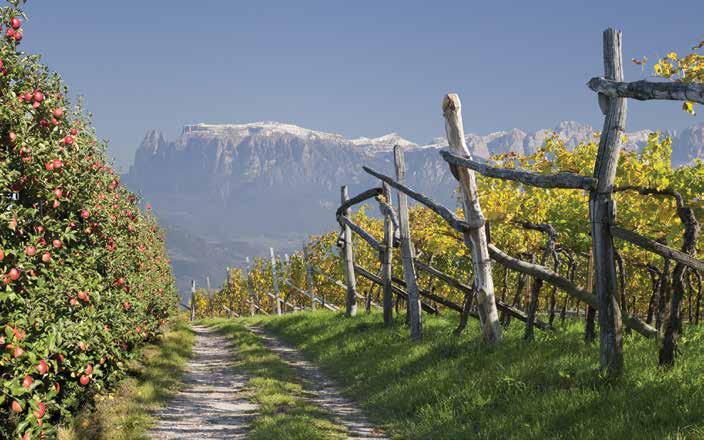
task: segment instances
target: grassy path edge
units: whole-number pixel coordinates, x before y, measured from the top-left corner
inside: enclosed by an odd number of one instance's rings
[[[154,412],[163,406],[167,400],[177,392],[181,385],[181,379],[192,353],[194,334],[187,322],[178,320],[169,331],[164,334],[158,343],[146,346],[142,350],[141,360],[130,366],[130,374],[114,392],[96,396],[95,408],[91,411],[78,415],[71,426],[63,428],[59,434],[59,440],[90,440],[94,439],[117,440],[126,440],[147,439],[146,432],[154,424]]]

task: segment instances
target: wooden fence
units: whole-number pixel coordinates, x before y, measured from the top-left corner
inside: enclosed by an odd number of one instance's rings
[[[305,253],[308,289],[304,291],[288,283],[295,290],[309,298],[313,307],[317,303],[333,311],[338,308],[313,294],[312,273],[316,272],[346,291],[345,314],[353,317],[357,312],[357,299],[366,299],[356,291],[356,276],[361,276],[383,288],[382,307],[385,324],[392,325],[393,296],[400,297],[406,305],[410,336],[415,340],[422,339],[422,312],[438,313],[437,303],[461,314],[460,332],[469,317],[478,318],[485,342],[495,345],[501,338],[500,312],[526,323],[526,340],[533,337],[533,328],[549,331],[551,326],[537,318],[538,297],[542,283],[546,283],[589,305],[599,316],[601,365],[611,375],[618,375],[623,368],[622,327],[626,327],[646,337],[662,337],[661,363],[672,362],[676,346],[684,269],[704,271],[704,262],[694,257],[699,226],[693,211],[676,192],[632,187],[617,188],[614,183],[626,118],[627,98],[642,100],[653,99],[687,100],[704,104],[703,86],[694,84],[638,82],[623,83],[621,33],[609,28],[603,33],[604,77],[592,78],[587,84],[597,95],[604,122],[592,177],[571,173],[542,174],[493,166],[473,160],[466,145],[459,97],[455,94],[445,95],[442,105],[449,150],[440,152],[458,182],[461,193],[464,217],[460,218],[451,210],[406,185],[404,153],[399,146],[394,147],[395,178],[368,167],[363,170],[380,181],[380,185],[350,197],[346,185],[341,189],[341,204],[335,214],[341,229],[340,241],[344,281],[334,280],[310,264]],[[522,227],[545,233],[546,245],[539,261],[526,261],[507,254],[488,240],[488,230],[478,197],[475,172],[486,177],[512,181],[533,187],[570,189],[588,192],[592,243],[588,288],[583,288],[548,267],[548,260],[555,252],[555,231],[550,225],[525,222]],[[676,292],[672,295],[670,316],[663,335],[639,317],[626,311],[626,304],[620,302],[614,237],[677,262],[672,276]],[[463,236],[464,242],[471,252],[474,276],[466,282],[454,278],[418,259],[409,227],[408,201],[409,197],[437,214]],[[615,193],[629,190],[650,194],[657,193],[674,197],[677,202],[677,212],[685,229],[682,250],[677,250],[617,225]],[[534,279],[526,313],[495,298],[491,261]],[[353,206],[371,200],[377,203],[384,219],[384,235],[378,239],[353,222],[351,212]],[[463,305],[418,288],[417,271],[421,271],[463,293]],[[352,236],[357,235],[379,253],[380,275],[356,264]],[[399,249],[403,270],[403,280],[392,276],[393,249]],[[273,250],[271,252],[277,313],[282,313]],[[397,206],[392,206],[391,189],[396,190]],[[252,296],[252,311],[261,310]]]

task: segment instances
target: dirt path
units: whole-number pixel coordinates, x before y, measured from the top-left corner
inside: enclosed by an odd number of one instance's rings
[[[249,327],[261,340],[265,347],[278,355],[285,362],[295,369],[303,381],[304,389],[314,396],[307,400],[329,411],[334,417],[334,421],[348,428],[348,439],[389,439],[384,433],[369,422],[356,404],[343,396],[334,383],[327,378],[315,365],[305,360],[301,353],[294,348],[285,345],[276,338],[270,335],[260,328],[256,327]]]
[[[187,366],[182,389],[155,417],[158,422],[150,432],[152,439],[244,439],[249,426],[256,415],[257,406],[243,397],[243,392],[249,378],[235,371],[232,366],[234,360],[229,339],[206,327],[194,326],[195,338],[193,356]]]

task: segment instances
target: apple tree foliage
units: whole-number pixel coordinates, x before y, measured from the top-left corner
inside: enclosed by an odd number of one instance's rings
[[[119,183],[119,178],[107,163],[105,144],[98,140],[87,116],[67,98],[68,90],[59,76],[40,63],[39,56],[22,53],[18,48],[24,36],[20,11],[13,7],[0,8],[0,180],[0,438],[53,438],[58,425],[68,420],[97,393],[111,388],[124,376],[127,362],[141,345],[157,337],[175,310],[177,299],[163,236],[152,213],[140,211],[139,200]]]

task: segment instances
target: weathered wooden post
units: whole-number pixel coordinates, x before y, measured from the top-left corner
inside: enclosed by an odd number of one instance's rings
[[[599,316],[600,336],[600,363],[610,376],[619,376],[623,367],[622,338],[622,323],[618,297],[618,288],[615,261],[615,255],[611,227],[616,221],[616,205],[612,196],[621,145],[620,139],[625,129],[627,106],[626,98],[610,97],[599,94],[599,103],[605,118],[594,170],[594,177],[598,179],[596,190],[591,192],[589,202],[592,238],[592,248],[595,265],[595,286]],[[621,32],[608,28],[603,35],[604,67],[605,79],[623,81]]]
[[[304,241],[303,246],[303,251],[304,261],[306,272],[306,285],[309,296],[311,300],[311,309],[314,310],[316,309],[316,302],[314,298],[314,289],[312,269],[309,260],[310,257],[308,251],[308,246]]]
[[[277,315],[281,315],[282,313],[281,301],[279,291],[277,272],[276,266],[277,266],[276,258],[274,253],[274,249],[270,247],[270,255],[272,275],[273,285],[276,304],[276,311]]]
[[[283,302],[284,312],[286,309],[286,304],[288,303],[292,304],[293,309],[290,311],[295,312],[295,306],[296,302],[292,299],[291,295],[291,291],[289,283],[293,283],[290,276],[290,262],[288,253],[284,253],[284,263],[282,266],[282,270],[283,284],[285,288],[286,293],[284,295]]]
[[[394,235],[394,227],[392,219],[392,213],[387,211],[384,215],[384,249],[381,255],[381,268],[383,284],[383,316],[385,325],[390,327],[393,323],[393,302],[392,279],[392,270]],[[385,181],[382,186],[383,190],[383,196],[387,204],[391,205],[391,195],[389,186]]]
[[[190,309],[190,321],[196,320],[195,319],[196,313],[196,284],[195,280],[192,280],[191,284],[191,288]]]
[[[250,316],[254,316],[256,312],[256,298],[251,282],[250,275],[251,267],[250,262],[250,258],[246,256],[246,280],[245,280],[248,292],[250,299]]]
[[[357,310],[356,293],[356,281],[354,269],[354,258],[352,233],[350,227],[346,225],[344,231],[343,265],[347,289],[346,302],[346,316],[356,316]],[[345,185],[341,187],[341,202],[344,203],[349,199],[348,187]],[[344,212],[344,216],[350,217],[351,210],[348,207]]]
[[[398,204],[399,230],[400,234],[401,254],[403,266],[404,278],[407,287],[408,303],[408,319],[411,338],[416,341],[420,341],[422,337],[421,305],[414,264],[415,253],[411,239],[407,195],[397,190]],[[405,184],[405,159],[401,146],[397,145],[394,148],[394,154],[396,173],[396,179],[400,184]]]
[[[477,307],[484,339],[487,343],[492,344],[498,343],[501,338],[501,330],[495,300],[490,257],[485,228],[481,227],[464,233],[464,242],[471,249],[474,272],[474,285],[477,298]],[[461,113],[461,103],[458,94],[449,94],[444,97],[442,106],[450,152],[460,156],[472,158],[466,144]],[[484,219],[478,198],[475,172],[462,167],[455,167],[455,171],[460,184],[465,219],[470,223],[475,223]]]
[[[214,295],[211,290],[211,288],[210,279],[208,275],[206,275],[206,284],[207,288],[206,292],[206,296],[208,299],[208,314],[211,319],[214,315]]]

